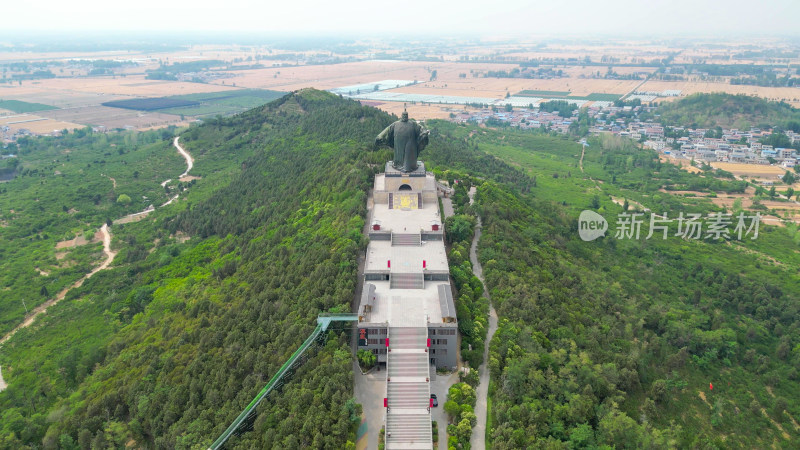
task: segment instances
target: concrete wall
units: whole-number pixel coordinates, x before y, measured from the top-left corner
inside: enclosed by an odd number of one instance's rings
[[[410,186],[412,191],[421,192],[424,190],[426,182],[426,178],[423,173],[423,176],[385,176],[385,191],[391,192],[396,191],[400,191],[400,186],[405,185],[403,184]],[[436,194],[434,190],[434,196]]]
[[[385,339],[388,338],[388,330],[385,325],[383,326],[363,326],[366,324],[359,324],[357,332],[357,337],[358,337],[360,329],[364,328],[368,329],[368,333],[367,337],[368,341],[368,345],[362,346],[359,344],[358,349],[370,351],[376,354],[378,363],[386,363],[387,359],[387,355],[385,343]]]
[[[428,331],[428,336],[431,341],[431,346],[429,350],[429,359],[434,360],[437,368],[455,369],[457,367],[458,345],[458,332],[456,323],[444,323],[442,324],[429,324]]]
[[[428,338],[431,339],[431,345],[428,356],[429,360],[434,360],[437,368],[442,368],[453,369],[457,367],[458,343],[458,335],[457,326],[454,322],[447,324],[429,324],[428,331]],[[359,345],[358,350],[362,349],[376,353],[378,363],[386,363],[387,356],[385,340],[388,336],[388,330],[385,326],[381,326],[376,324],[368,325],[363,323],[358,325],[358,329],[365,328],[369,330],[367,334],[368,343],[364,346]]]

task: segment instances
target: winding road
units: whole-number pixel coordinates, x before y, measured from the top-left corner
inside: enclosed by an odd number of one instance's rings
[[[186,177],[193,167],[194,160],[190,154],[184,149],[180,146],[179,141],[179,135],[174,138],[173,144],[177,150],[185,159],[187,164],[187,168],[178,178]]]
[[[193,167],[194,159],[179,143],[179,137],[175,137],[173,141],[173,145],[179,153],[186,160],[187,168],[178,178],[180,181],[184,181],[183,178],[186,177]],[[119,219],[114,220],[113,224],[123,224],[132,222],[144,217],[156,209],[152,204],[145,209],[139,212],[130,214]],[[160,207],[167,206],[175,201],[180,196],[177,193],[166,202],[160,205]],[[168,179],[159,184],[164,187],[173,180],[172,179]]]
[[[479,384],[477,390],[477,399],[474,411],[477,418],[477,423],[473,428],[470,443],[472,449],[485,449],[485,439],[487,430],[486,426],[487,422],[487,406],[489,379],[488,365],[490,342],[498,327],[498,319],[497,314],[492,304],[483,276],[482,267],[477,257],[477,245],[481,235],[482,225],[480,217],[477,218],[474,235],[470,250],[470,258],[473,268],[473,272],[484,284],[484,295],[489,301],[490,308],[489,319],[489,327],[484,350],[484,362],[479,368]],[[475,187],[472,187],[469,192],[470,204],[474,202]]]

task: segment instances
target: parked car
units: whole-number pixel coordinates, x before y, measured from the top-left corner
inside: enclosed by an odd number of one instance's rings
[[[438,407],[438,400],[436,394],[431,394],[430,397],[432,399],[432,403],[433,407]]]

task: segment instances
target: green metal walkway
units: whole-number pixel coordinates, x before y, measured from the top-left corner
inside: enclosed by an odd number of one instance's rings
[[[358,321],[358,314],[324,314],[317,317],[317,326],[303,343],[281,367],[256,396],[236,418],[226,430],[210,445],[209,449],[217,450],[221,448],[230,437],[248,417],[255,413],[255,409],[270,392],[272,392],[285,375],[289,372],[295,362],[297,362],[312,345],[319,336],[326,331],[332,322]]]

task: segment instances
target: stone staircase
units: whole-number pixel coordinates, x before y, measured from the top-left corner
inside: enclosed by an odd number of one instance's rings
[[[388,408],[386,418],[386,449],[432,449],[430,403],[429,366],[427,348],[427,327],[389,327],[389,345],[387,378],[387,390]]]
[[[416,413],[393,413],[387,415],[386,431],[387,435],[385,449],[424,449],[429,450],[433,447],[432,438],[432,431],[430,415],[420,415]]]
[[[424,276],[423,272],[413,273],[392,272],[390,275],[390,289],[424,289]]]
[[[421,233],[392,233],[391,239],[392,241],[392,246],[417,246],[421,245]]]

